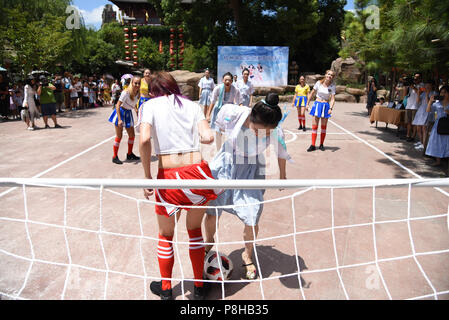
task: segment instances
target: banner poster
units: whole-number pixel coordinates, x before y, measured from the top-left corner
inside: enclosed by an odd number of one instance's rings
[[[238,76],[238,80],[242,79],[242,70],[246,68],[250,71],[249,79],[255,87],[283,86],[287,85],[288,77],[288,69],[289,47],[267,46],[218,46],[218,63],[217,82],[221,84],[223,75],[228,72]]]

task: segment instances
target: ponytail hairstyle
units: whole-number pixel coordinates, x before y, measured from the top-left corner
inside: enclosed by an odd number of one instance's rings
[[[158,71],[160,72],[153,73],[150,79],[149,85],[149,89],[155,98],[158,97],[168,95],[166,96],[175,95],[175,101],[178,102],[179,106],[182,106],[181,100],[178,97],[182,95],[179,87],[176,81],[170,73],[163,71]]]
[[[251,111],[250,118],[250,122],[273,128],[277,127],[278,124],[282,118],[282,113],[280,107],[278,106],[279,100],[279,96],[275,93],[268,93],[265,99],[258,102],[254,106]]]

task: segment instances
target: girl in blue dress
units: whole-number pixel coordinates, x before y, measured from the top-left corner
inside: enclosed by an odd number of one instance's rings
[[[441,158],[449,157],[449,135],[444,135],[438,134],[437,129],[439,120],[443,117],[447,117],[449,114],[449,86],[443,86],[440,90],[439,95],[441,99],[435,102],[435,96],[432,96],[429,101],[426,111],[432,114],[436,114],[436,119],[430,134],[428,143],[425,154],[434,157],[435,161],[434,166],[439,166],[441,163]]]
[[[214,158],[209,164],[214,179],[265,179],[265,162],[263,153],[272,143],[277,154],[280,173],[280,179],[286,179],[286,160],[290,159],[284,142],[282,129],[278,125],[282,117],[282,112],[278,105],[279,99],[277,94],[269,93],[265,99],[259,102],[251,109],[247,107],[230,104],[223,105],[216,117],[215,126],[226,134],[228,138]],[[258,233],[258,222],[263,209],[263,198],[264,190],[244,189],[227,189],[209,204],[212,206],[220,206],[237,205],[231,208],[206,209],[205,227],[207,243],[213,243],[216,229],[216,215],[220,216],[223,210],[235,215],[244,223],[243,240],[248,241],[253,241]],[[246,242],[242,256],[243,264],[246,268],[246,277],[253,280],[256,276],[256,268],[252,259],[253,246],[251,242]],[[207,245],[206,251],[210,250],[213,245]]]

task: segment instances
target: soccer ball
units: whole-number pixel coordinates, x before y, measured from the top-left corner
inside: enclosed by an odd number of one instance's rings
[[[210,251],[206,256],[204,266],[204,272],[206,276],[209,280],[217,280],[222,281],[222,275],[225,280],[229,279],[232,273],[233,269],[233,264],[231,260],[227,256],[222,253],[218,253],[214,251]],[[220,270],[220,266],[218,256],[220,256],[221,260],[221,273]]]

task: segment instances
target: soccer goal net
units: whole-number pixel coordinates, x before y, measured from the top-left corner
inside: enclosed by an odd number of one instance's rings
[[[213,250],[225,254],[235,267],[229,278],[222,277],[218,280],[204,279],[212,285],[208,299],[368,299],[449,299],[449,281],[447,275],[449,264],[449,179],[259,180],[224,181],[105,179],[36,179],[0,178],[1,211],[0,216],[0,299],[158,299],[149,289],[150,282],[161,280],[157,259],[158,229],[154,198],[145,200],[142,188],[169,189],[266,189],[257,238],[244,242],[242,234],[244,225],[237,216],[224,212],[217,223]],[[176,299],[190,299],[193,291],[193,274],[188,251],[190,243],[185,224],[185,214],[184,210],[176,222],[173,244],[175,263],[171,280]],[[253,261],[257,271],[256,279],[246,279],[241,253],[249,242],[253,248]],[[205,206],[214,209],[253,205],[244,203],[221,207]]]

